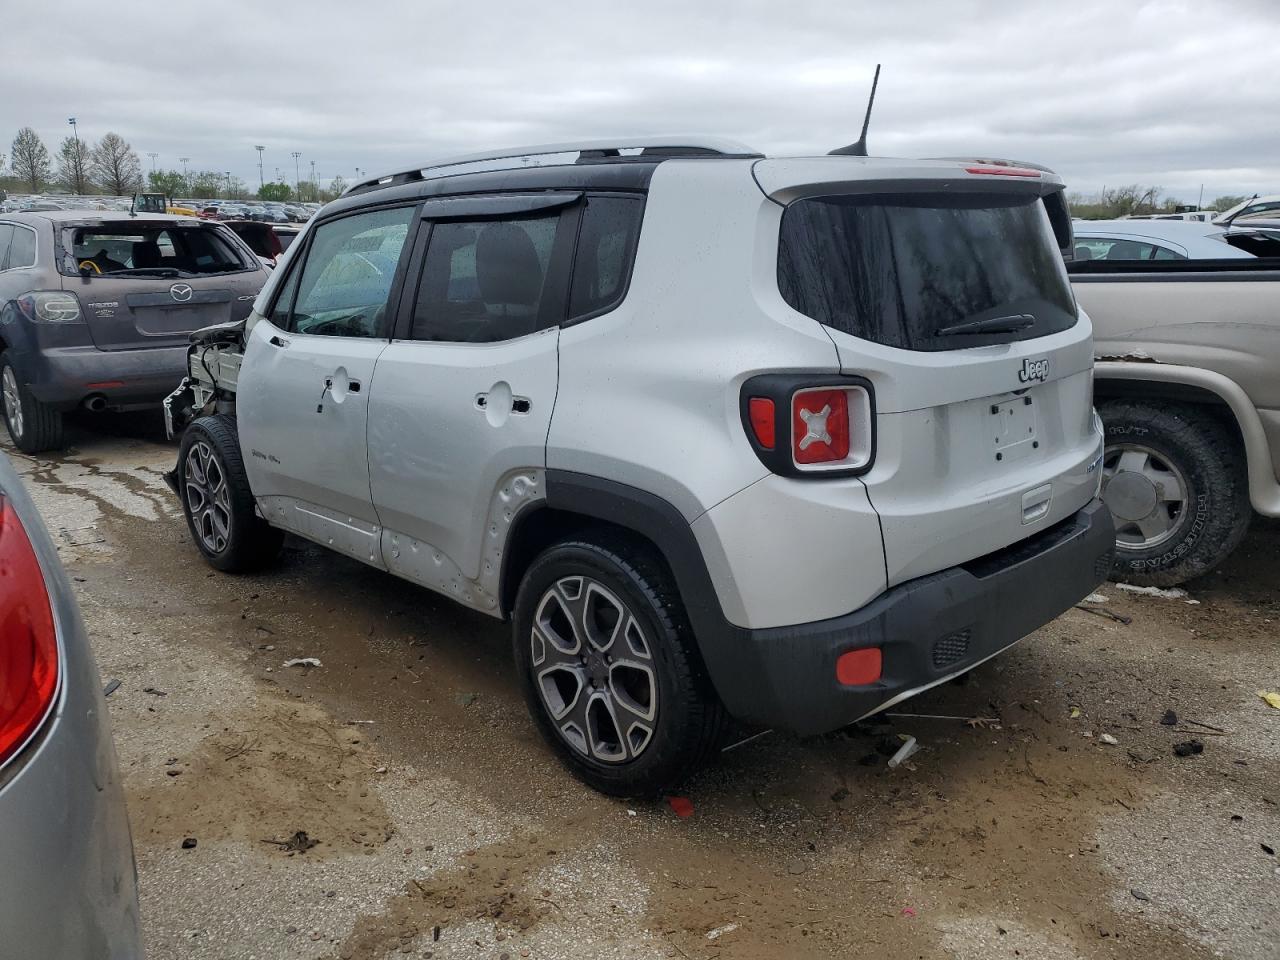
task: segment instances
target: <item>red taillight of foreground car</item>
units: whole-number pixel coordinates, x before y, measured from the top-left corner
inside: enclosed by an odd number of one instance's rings
[[[0,495],[0,766],[16,754],[40,727],[52,709],[58,688],[59,670],[58,645],[52,612],[43,574],[26,533],[11,504]]]
[[[841,655],[836,662],[836,678],[840,684],[848,686],[859,686],[871,684],[879,680],[882,674],[882,652],[880,648],[874,647],[849,651]]]

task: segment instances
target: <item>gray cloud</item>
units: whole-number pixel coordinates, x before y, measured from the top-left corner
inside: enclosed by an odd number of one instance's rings
[[[113,129],[172,169],[187,155],[194,169],[229,170],[251,183],[257,179],[255,144],[266,144],[266,175],[293,178],[292,150],[301,151],[304,176],[314,159],[320,179],[403,168],[432,157],[512,144],[678,131],[733,136],[771,153],[822,152],[855,138],[873,64],[886,64],[871,133],[872,153],[912,156],[971,154],[1007,156],[1047,163],[1081,191],[1141,180],[1192,200],[1203,182],[1206,195],[1280,191],[1280,145],[1274,55],[1280,44],[1280,4],[1273,0],[1179,0],[988,3],[962,0],[900,0],[896,3],[721,0],[612,5],[595,2],[470,4],[351,2],[181,4],[134,0],[107,16],[99,3],[63,0],[54,30],[46,9],[30,4],[4,12],[5,39],[0,62],[0,141],[24,124],[34,126],[53,148],[73,114],[88,138]]]

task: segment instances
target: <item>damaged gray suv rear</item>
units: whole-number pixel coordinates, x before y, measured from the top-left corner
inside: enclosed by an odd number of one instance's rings
[[[63,446],[63,413],[81,407],[92,411],[150,409],[185,371],[188,334],[196,328],[244,319],[269,274],[249,248],[228,229],[192,218],[78,211],[9,214],[0,219],[0,376],[5,424],[16,447],[28,454]]]

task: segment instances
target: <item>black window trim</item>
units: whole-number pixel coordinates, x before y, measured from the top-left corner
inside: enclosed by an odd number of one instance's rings
[[[419,344],[429,344],[439,347],[473,347],[514,342],[510,340],[473,342],[417,339],[412,337],[413,322],[428,251],[436,223],[464,220],[505,220],[540,219],[559,209],[556,237],[547,271],[548,278],[564,278],[552,288],[552,295],[559,298],[559,303],[552,302],[530,335],[565,326],[571,279],[571,272],[583,207],[583,194],[579,193],[572,201],[541,207],[534,205],[521,209],[505,206],[497,201],[520,198],[520,194],[491,195],[485,198],[491,205],[486,208],[480,205],[468,210],[467,216],[419,217],[419,229],[411,256],[412,276],[403,284],[391,336],[392,341]]]
[[[286,274],[273,292],[272,298],[263,318],[292,336],[338,339],[391,340],[396,324],[396,316],[392,305],[400,301],[412,254],[419,235],[426,232],[417,211],[422,205],[422,200],[402,201],[374,204],[346,211],[317,222],[306,231],[305,245],[289,263]],[[280,297],[287,288],[293,277],[297,272],[300,286],[301,273],[310,257],[315,236],[322,227],[353,217],[390,209],[404,209],[416,211],[409,219],[408,230],[387,297],[387,304],[380,330],[376,336],[361,338],[324,334],[301,333],[292,329],[293,311],[296,304],[297,289],[282,328],[271,319],[275,312]]]

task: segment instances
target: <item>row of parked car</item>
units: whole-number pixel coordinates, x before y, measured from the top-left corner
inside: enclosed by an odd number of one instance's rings
[[[513,657],[533,719],[552,748],[585,783],[612,795],[666,790],[714,754],[728,720],[814,735],[862,719],[975,667],[1072,606],[1111,574],[1162,585],[1207,572],[1239,541],[1254,509],[1280,517],[1280,414],[1275,299],[1278,264],[1222,235],[1206,259],[1186,235],[1181,257],[1110,255],[1138,237],[1071,221],[1061,179],[1043,168],[999,161],[904,161],[847,157],[767,158],[741,143],[699,139],[558,145],[463,157],[360,183],[314,218],[271,272],[226,224],[194,218],[41,212],[0,217],[1,372],[6,424],[17,447],[31,454],[57,446],[64,411],[163,404],[170,431],[182,439],[170,482],[202,558],[229,573],[272,563],[287,532],[312,540],[512,624]],[[46,710],[58,695],[34,664],[28,672]]]

